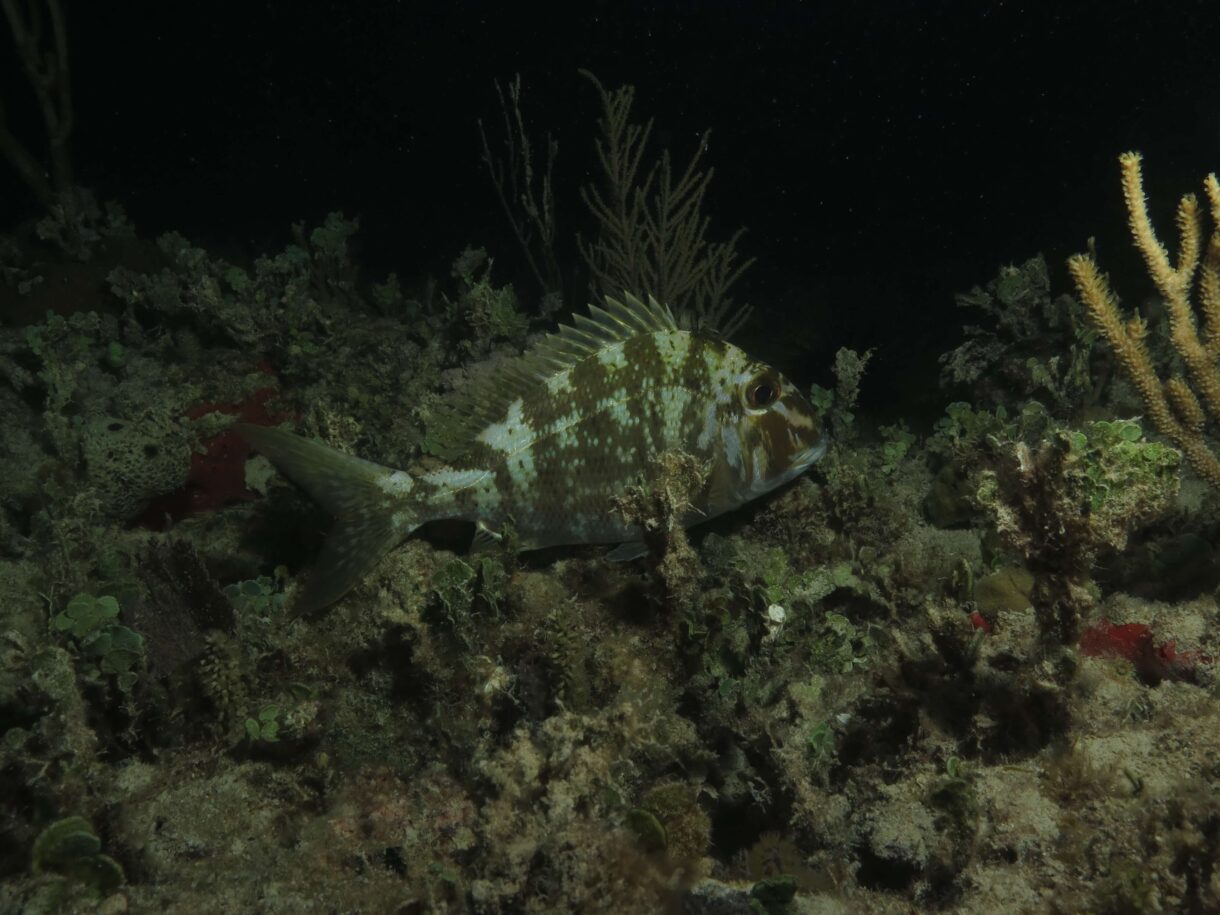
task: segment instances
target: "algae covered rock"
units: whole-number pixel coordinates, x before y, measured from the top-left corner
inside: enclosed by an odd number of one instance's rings
[[[979,578],[974,584],[973,595],[979,609],[985,616],[1002,611],[1021,612],[1032,605],[1033,575],[1026,569],[1014,566],[1001,569]]]
[[[174,425],[151,420],[133,421],[102,415],[85,420],[81,447],[85,461],[88,485],[99,502],[104,515],[120,520],[128,520],[137,515],[156,497],[177,490],[185,484],[190,469],[191,451],[186,435]]]

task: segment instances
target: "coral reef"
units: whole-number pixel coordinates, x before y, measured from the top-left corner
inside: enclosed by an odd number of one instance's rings
[[[248,266],[229,263],[175,235],[162,237],[155,262],[116,265],[95,300],[0,328],[0,478],[0,902],[0,911],[523,912],[1210,912],[1220,907],[1216,828],[1220,718],[1213,662],[1220,650],[1214,499],[1182,470],[1179,452],[1136,422],[1112,416],[1109,387],[1079,383],[1083,356],[1036,351],[1043,320],[1076,342],[1075,305],[1053,294],[1038,261],[1004,272],[983,296],[1005,342],[952,355],[958,399],[929,436],[903,424],[874,427],[857,401],[868,355],[841,351],[832,388],[813,390],[835,438],[825,462],[771,497],[687,532],[676,522],[706,471],[685,454],[666,454],[647,479],[625,482],[619,508],[642,526],[649,554],[641,563],[611,562],[594,546],[516,555],[511,528],[497,551],[467,552],[468,533],[437,525],[392,554],[325,614],[294,617],[287,596],[315,554],[327,520],[226,431],[233,421],[286,423],[388,464],[426,468],[449,444],[441,396],[518,354],[541,310],[493,278],[491,258],[474,246],[459,254],[446,284],[411,299],[411,283],[362,279],[348,253],[355,224],[336,216]],[[38,271],[15,245],[12,292]],[[991,370],[965,373],[984,352]]]
[[[1062,642],[1071,642],[1079,632],[1077,622],[1093,604],[1089,592],[1090,573],[1099,551],[1124,549],[1130,529],[1167,511],[1178,489],[1179,453],[1158,442],[1144,442],[1142,429],[1133,421],[1096,421],[1076,431],[1045,426],[1033,447],[1025,441],[1001,442],[995,469],[981,472],[977,499],[992,514],[997,532],[1022,554],[1035,580],[1029,597],[1041,616],[1044,627]]]

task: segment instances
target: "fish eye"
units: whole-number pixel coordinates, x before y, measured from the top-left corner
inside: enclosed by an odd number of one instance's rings
[[[745,389],[745,401],[748,409],[759,410],[764,409],[770,406],[778,400],[781,394],[781,385],[777,377],[767,375],[761,375],[752,380]]]

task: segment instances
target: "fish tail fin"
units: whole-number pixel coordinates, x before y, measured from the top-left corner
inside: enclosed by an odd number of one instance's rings
[[[309,613],[330,605],[349,591],[382,557],[408,536],[424,519],[417,518],[404,494],[410,490],[409,481],[399,494],[390,480],[397,473],[389,468],[344,453],[325,445],[279,429],[240,423],[232,428],[294,483],[303,488],[333,519],[333,526],[306,584],[293,603],[298,613]]]

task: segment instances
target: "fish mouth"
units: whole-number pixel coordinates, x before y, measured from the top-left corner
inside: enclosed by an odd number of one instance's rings
[[[829,441],[829,436],[824,432],[813,445],[795,455],[793,461],[793,467],[804,470],[822,458],[828,449]]]
[[[761,487],[755,485],[745,500],[746,501],[790,481],[800,475],[812,465],[825,455],[829,442],[828,436],[824,432],[815,444],[793,455],[789,468],[776,478],[768,481]]]

